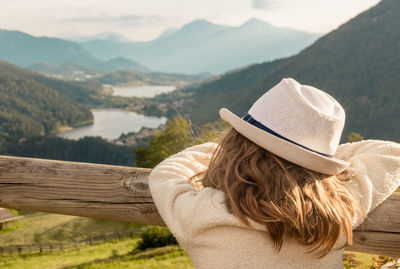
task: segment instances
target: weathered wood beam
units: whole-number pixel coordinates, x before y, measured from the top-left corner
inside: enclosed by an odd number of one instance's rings
[[[151,170],[149,169],[70,162],[49,160],[0,156],[0,206],[10,208],[88,217],[146,224],[163,225],[163,222],[154,204],[148,188],[147,177]]]
[[[93,164],[15,157],[0,156],[0,206],[2,207],[70,215],[156,225],[165,225],[157,211],[148,188],[147,177],[151,170],[140,168]],[[354,233],[354,246],[346,248],[348,250],[400,257],[400,193],[395,193],[386,201],[370,214],[365,222]]]

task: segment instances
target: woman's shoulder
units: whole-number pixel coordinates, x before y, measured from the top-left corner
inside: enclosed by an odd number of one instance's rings
[[[358,155],[368,155],[383,154],[396,156],[400,157],[400,144],[392,141],[376,140],[371,139],[369,140],[364,140],[357,142],[351,142],[339,145],[339,146],[336,152],[335,157],[339,158],[343,160],[347,160]]]

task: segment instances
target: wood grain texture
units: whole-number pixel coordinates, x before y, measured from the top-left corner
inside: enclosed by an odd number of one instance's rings
[[[351,251],[363,252],[367,253],[376,254],[392,257],[400,257],[400,234],[398,233],[371,232],[357,232],[357,230],[354,234],[354,241],[352,246],[347,247],[346,250]]]
[[[148,188],[147,177],[151,170],[149,169],[104,165],[37,159],[0,156],[0,206],[11,208],[71,215],[156,225],[164,225],[154,204]]]
[[[371,212],[360,226],[355,230],[362,231],[391,232],[400,234],[400,193],[395,193],[388,198],[385,202],[378,206],[375,210]]]
[[[0,207],[28,210],[121,221],[155,225],[165,225],[158,213],[149,191],[147,178],[151,169],[59,161],[16,157],[0,156]],[[400,257],[400,193],[395,193],[370,214],[363,224],[358,227],[354,234],[355,242],[354,246],[346,248],[348,250]]]

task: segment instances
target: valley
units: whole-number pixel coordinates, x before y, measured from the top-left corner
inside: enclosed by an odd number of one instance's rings
[[[312,85],[327,92],[342,104],[346,112],[346,122],[340,143],[355,142],[364,139],[376,139],[400,142],[400,15],[399,0],[382,0],[377,4],[346,21],[326,34],[273,25],[260,19],[251,18],[235,25],[226,25],[207,18],[200,18],[183,23],[180,27],[166,29],[155,38],[140,42],[103,29],[105,33],[66,37],[36,35],[17,30],[0,30],[0,155],[15,156],[152,168],[166,158],[190,146],[218,139],[230,126],[220,120],[218,111],[224,106],[239,116],[243,116],[257,99],[284,78],[291,77],[303,84]],[[150,227],[143,225],[35,212],[14,211],[24,217],[6,225],[0,233],[0,247],[7,245],[72,242],[119,231],[133,231],[130,236],[69,249],[5,255],[0,258],[0,268],[193,268],[189,256],[177,245],[138,249],[141,233]],[[377,268],[390,258],[358,253],[346,253],[343,258],[344,268]],[[94,24],[100,22],[91,17],[84,17]],[[136,21],[144,18],[132,16],[128,22]],[[112,23],[116,23],[117,17],[111,17]],[[75,28],[84,22],[78,21]]]

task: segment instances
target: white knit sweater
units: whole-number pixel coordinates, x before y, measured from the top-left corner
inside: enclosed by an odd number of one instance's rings
[[[198,146],[191,147],[165,160],[152,170],[149,178],[150,189],[155,203],[161,216],[182,247],[190,256],[195,268],[244,268],[248,269],[265,268],[343,268],[342,261],[343,250],[334,250],[321,259],[317,259],[314,254],[304,254],[305,248],[289,238],[284,241],[281,251],[276,253],[271,241],[266,234],[266,230],[264,226],[251,222],[252,227],[248,227],[227,211],[224,204],[225,196],[223,192],[208,187],[197,192],[194,185],[188,181],[191,176],[206,169],[217,143],[206,143]],[[363,218],[354,220],[353,227],[357,227],[366,215],[395,191],[400,184],[400,144],[390,142],[370,140],[340,145],[335,156],[351,163],[349,168],[357,176],[346,185],[353,192],[363,214]]]

